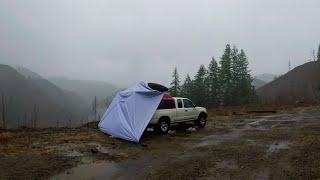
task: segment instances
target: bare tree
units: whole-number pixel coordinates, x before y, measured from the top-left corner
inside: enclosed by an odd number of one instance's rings
[[[23,125],[26,127],[28,127],[27,118],[28,120],[27,113],[24,113],[23,120]]]
[[[288,71],[291,71],[291,61],[289,59],[288,64]]]
[[[92,110],[94,114],[94,121],[97,121],[97,97],[95,96],[93,101]]]
[[[6,101],[4,92],[2,92],[1,95],[1,103],[2,107],[1,109],[2,125],[3,129],[6,129],[7,127],[7,118],[6,120],[7,114],[7,103]]]
[[[34,106],[32,114],[32,122],[33,128],[36,128],[38,123],[39,109],[35,103]]]
[[[315,49],[312,49],[311,56],[312,56],[312,60],[315,61],[317,60],[316,56],[316,52]]]
[[[71,118],[72,117],[68,116],[68,128],[71,128],[72,127],[72,123]]]
[[[56,123],[56,127],[59,128],[59,118],[57,118]]]

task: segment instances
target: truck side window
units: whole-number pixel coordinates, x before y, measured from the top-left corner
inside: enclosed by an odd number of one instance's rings
[[[189,100],[187,99],[183,99],[184,107],[185,108],[193,108],[194,107],[193,103]]]
[[[182,108],[183,104],[182,106],[182,101],[183,100],[179,99],[177,100],[178,108]]]
[[[159,109],[175,109],[175,104],[173,99],[171,100],[162,100],[159,105],[158,108]]]

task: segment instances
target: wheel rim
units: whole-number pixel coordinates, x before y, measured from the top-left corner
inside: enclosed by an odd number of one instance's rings
[[[206,123],[206,119],[203,117],[201,117],[200,119],[200,123],[203,127]]]
[[[167,123],[165,122],[161,122],[161,123],[160,127],[162,132],[166,132],[167,131],[169,127]]]

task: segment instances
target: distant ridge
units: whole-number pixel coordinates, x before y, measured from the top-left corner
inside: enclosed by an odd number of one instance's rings
[[[267,83],[273,81],[277,76],[278,78],[278,75],[267,73],[262,73],[264,74],[259,74],[255,75],[254,79],[255,78],[261,80]]]
[[[24,76],[29,80],[31,81],[37,86],[54,102],[61,107],[70,112],[74,114],[79,114],[79,112],[84,112],[84,111],[89,109],[89,108],[86,104],[85,100],[79,95],[74,92],[70,91],[64,90],[60,88],[37,73],[29,69],[22,66],[16,65],[13,66],[20,74]]]
[[[255,88],[256,89],[260,88],[261,87],[267,83],[267,82],[264,81],[255,77],[254,76],[252,83],[252,84]]]
[[[314,61],[310,62],[304,64],[297,67],[285,74],[277,78],[271,82],[263,86],[257,90],[257,94],[260,100],[264,102],[290,103],[292,103],[299,101],[308,102],[320,102],[320,61]]]
[[[4,97],[7,111],[6,115],[7,123],[7,128],[11,128],[19,126],[34,126],[34,120],[38,122],[35,123],[37,127],[44,127],[49,126],[55,124],[55,121],[64,119],[69,114],[63,109],[56,105],[43,91],[30,81],[11,67],[6,65],[0,65],[0,92]],[[1,100],[2,100],[2,95],[0,96]]]
[[[7,122],[7,128],[15,128],[20,126],[37,127],[63,126],[80,124],[79,122],[83,116],[87,115],[88,108],[84,106],[85,103],[80,96],[73,93],[62,90],[36,73],[22,67],[19,67],[18,71],[14,68],[10,66],[0,64],[0,101],[2,101],[2,93],[4,97],[7,110],[6,116]],[[2,126],[2,122],[0,122],[0,127]],[[2,109],[2,103],[0,106]]]
[[[22,75],[26,77],[26,78],[35,79],[43,79],[43,77],[37,73],[34,72],[22,66],[18,65],[9,65],[12,67]]]
[[[78,80],[70,79],[62,77],[52,77],[54,78],[49,78],[48,80],[53,83],[60,88],[65,90],[74,92],[80,95],[90,106],[95,96],[100,100],[106,100],[110,101],[114,98],[113,97],[118,89],[117,87],[109,83],[101,81],[87,80]]]

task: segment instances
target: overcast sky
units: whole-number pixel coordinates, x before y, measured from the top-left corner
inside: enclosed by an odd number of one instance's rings
[[[250,68],[253,74],[266,73],[283,73],[287,71],[289,59],[293,67],[299,65],[311,58],[312,49],[316,49],[320,41],[320,1],[312,0],[191,0],[82,0],[0,0],[0,63],[20,64],[46,77],[61,76],[78,79],[88,79],[101,80],[123,85],[141,80],[157,82],[168,84],[174,67],[177,66],[181,76],[190,73],[193,77],[200,64],[208,64],[212,56],[219,60],[227,42],[244,49],[249,58]]]

